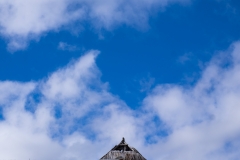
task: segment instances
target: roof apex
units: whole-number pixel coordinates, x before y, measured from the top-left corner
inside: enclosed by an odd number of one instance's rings
[[[119,145],[127,145],[127,144],[124,137],[123,136],[121,143],[120,141]]]
[[[136,160],[147,160],[134,148],[129,146],[126,142],[124,136],[122,140],[118,145],[117,145],[111,149],[108,153],[101,158],[101,160],[114,159],[115,159],[120,156],[126,157],[123,159],[125,160],[131,160],[129,159]]]

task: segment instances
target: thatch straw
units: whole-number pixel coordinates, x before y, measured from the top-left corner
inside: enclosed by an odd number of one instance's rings
[[[105,156],[101,158],[101,160],[114,159],[122,159],[120,158],[121,156],[123,160],[147,160],[139,153],[137,153],[133,151],[127,151],[121,152],[123,151],[111,151],[109,152],[105,155]]]

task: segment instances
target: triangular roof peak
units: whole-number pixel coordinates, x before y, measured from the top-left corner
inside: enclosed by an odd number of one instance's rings
[[[111,150],[112,151],[134,151],[134,149],[127,144],[124,137],[123,137],[122,141]]]
[[[124,136],[122,140],[118,145],[117,145],[110,150],[106,155],[101,158],[101,160],[103,160],[118,159],[120,158],[118,157],[123,157],[119,159],[125,160],[147,160],[134,148],[129,146],[126,142]]]

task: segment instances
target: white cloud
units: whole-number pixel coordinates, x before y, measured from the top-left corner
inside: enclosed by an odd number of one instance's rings
[[[97,159],[104,155],[114,145],[120,141],[122,137],[126,137],[127,142],[135,147],[149,160],[163,160],[167,159],[176,160],[180,159],[213,160],[238,159],[240,146],[240,123],[240,99],[240,60],[240,42],[234,44],[228,51],[212,60],[203,72],[202,76],[194,86],[164,85],[159,85],[144,99],[142,109],[132,111],[124,102],[108,92],[108,86],[100,80],[101,74],[94,61],[99,51],[91,51],[67,66],[53,73],[47,78],[39,82],[20,83],[16,82],[0,82],[0,107],[2,107],[2,114],[4,118],[0,121],[0,146],[1,152],[0,159],[36,159],[43,160],[57,159],[61,160],[68,159],[74,160]],[[224,54],[231,58],[226,62],[226,58],[222,57]]]
[[[153,148],[159,148],[159,151],[155,150],[154,155],[158,153],[162,156],[162,159],[194,159],[198,160],[209,159],[215,160],[224,159],[238,159],[239,155],[239,138],[240,130],[238,126],[240,125],[240,120],[239,116],[240,112],[240,74],[239,76],[240,68],[239,58],[240,56],[240,42],[233,44],[228,54],[226,55],[231,56],[229,63],[224,62],[224,58],[220,56],[212,60],[203,73],[201,79],[197,82],[195,86],[186,88],[181,86],[176,86],[172,85],[166,86],[158,86],[145,100],[146,109],[155,111],[157,116],[161,119],[165,126],[168,130],[169,134],[163,141],[160,140]],[[225,63],[225,67],[223,67],[223,62]]]
[[[27,41],[31,39],[37,39],[44,33],[50,31],[55,31],[60,29],[63,27],[75,22],[80,22],[79,24],[87,21],[96,28],[112,29],[113,27],[121,24],[125,24],[138,27],[147,25],[147,21],[153,9],[166,6],[169,2],[187,2],[188,0],[113,0],[0,0],[0,33],[9,40],[9,50],[15,51],[13,50],[24,49],[27,45]]]
[[[136,129],[131,110],[125,106],[123,102],[115,97],[107,91],[108,86],[100,81],[100,73],[95,63],[95,59],[99,51],[91,51],[78,60],[70,63],[69,65],[55,72],[46,79],[39,82],[20,83],[16,82],[0,82],[0,105],[3,109],[3,114],[4,119],[0,121],[0,138],[1,142],[0,147],[4,153],[0,155],[0,159],[33,159],[46,160],[57,159],[61,160],[68,159],[74,160],[85,159],[97,159],[101,157],[103,153],[112,147],[112,141],[116,142],[120,140],[122,135],[114,136],[110,132],[129,134],[131,137]],[[117,128],[106,134],[101,126],[106,128],[111,127],[111,122],[116,122]],[[131,128],[131,132],[125,129],[123,124],[128,123],[128,120],[133,121],[127,125]],[[106,120],[110,122],[103,125]],[[109,139],[111,143],[106,144]],[[91,153],[95,150],[95,154]]]

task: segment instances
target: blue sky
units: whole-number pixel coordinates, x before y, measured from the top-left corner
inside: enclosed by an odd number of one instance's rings
[[[240,88],[240,31],[240,2],[236,0],[136,0],[33,0],[0,0],[0,132],[0,141],[4,142],[0,147],[5,152],[0,158],[5,159],[46,159],[72,159],[97,159],[102,156],[124,136],[129,143],[135,147],[149,160],[182,159],[213,160],[238,159],[240,144],[239,138]],[[95,155],[90,154],[92,150],[97,150]]]

